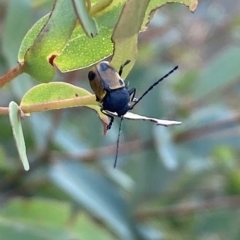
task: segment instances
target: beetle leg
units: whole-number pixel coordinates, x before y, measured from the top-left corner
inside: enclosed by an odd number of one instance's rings
[[[133,102],[137,102],[138,100],[136,97],[135,99],[136,89],[134,88],[133,88],[128,91],[129,93],[130,98],[131,96],[130,101]]]
[[[102,113],[110,118],[110,121],[108,125],[107,126],[107,130],[110,130],[112,125],[114,121],[114,117],[102,111],[104,110],[102,108],[101,111]]]
[[[113,122],[114,122],[114,117],[109,115],[107,115],[110,119],[110,121],[108,125],[107,126],[107,130],[110,130]]]
[[[123,68],[128,64],[130,63],[130,60],[127,60],[125,63],[120,66],[119,73],[120,77],[122,74]]]

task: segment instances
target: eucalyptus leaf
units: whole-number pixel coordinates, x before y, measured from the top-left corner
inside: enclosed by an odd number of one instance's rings
[[[9,105],[9,116],[13,134],[18,152],[20,158],[22,162],[24,168],[27,172],[29,169],[29,164],[28,159],[26,153],[26,149],[25,142],[22,129],[20,112],[19,109],[18,105],[14,102],[12,100]]]
[[[114,43],[114,54],[111,62],[116,69],[120,69],[119,68],[127,59],[131,60],[130,67],[129,64],[123,74],[123,78],[125,78],[132,67],[137,57],[137,46],[138,34],[141,29],[141,27],[146,10],[150,0],[143,0],[141,1],[137,0],[133,0],[125,3],[123,9],[113,33],[112,40]]]
[[[170,170],[175,170],[178,166],[178,160],[177,156],[176,148],[174,144],[173,140],[171,137],[171,133],[168,131],[171,129],[165,128],[158,128],[157,126],[155,127],[154,128],[154,133],[156,145],[156,147],[158,154],[161,158],[162,161],[166,167]]]
[[[85,209],[89,212],[95,216],[100,218],[108,225],[123,239],[134,239],[134,234],[132,230],[132,220],[131,220],[128,207],[120,196],[116,190],[103,176],[99,175],[96,171],[88,169],[82,164],[78,163],[69,162],[61,161],[53,164],[50,170],[50,176],[55,184],[75,200],[79,204]]]
[[[24,60],[25,72],[29,74],[37,80],[43,82],[48,82],[52,80],[55,74],[54,63],[54,58],[59,55],[62,50],[66,44],[72,33],[76,23],[76,18],[72,4],[69,4],[69,0],[60,0],[56,1],[52,11],[48,18],[47,22],[42,28],[40,32],[34,40],[32,46],[25,52]],[[24,40],[28,42],[26,38]]]
[[[88,37],[95,37],[98,33],[98,29],[96,23],[93,18],[89,15],[86,4],[86,1],[84,0],[72,0],[72,2],[74,7],[75,13],[85,33]]]
[[[133,66],[137,58],[138,51],[137,47],[138,39],[138,35],[140,31],[146,30],[147,26],[157,9],[168,3],[179,3],[184,4],[189,7],[190,11],[195,11],[199,0],[165,0],[161,1],[157,0],[141,0],[143,1],[135,0],[127,1],[124,5],[118,21],[115,28],[112,36],[112,40],[114,43],[114,52],[113,57],[111,62],[117,70],[128,58],[131,62],[126,68],[123,74],[123,78],[126,77]]]
[[[26,113],[45,111],[57,109],[62,109],[72,107],[77,107],[82,106],[87,107],[97,112],[98,115],[103,124],[104,132],[108,123],[108,117],[102,113],[99,105],[96,101],[96,97],[92,94],[86,90],[67,83],[61,82],[51,82],[53,83],[40,84],[32,88],[24,95],[20,104],[22,110]]]

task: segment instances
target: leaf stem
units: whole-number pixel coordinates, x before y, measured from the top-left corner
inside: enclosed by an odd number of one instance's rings
[[[90,95],[88,96],[81,97],[75,98],[67,99],[55,101],[43,103],[28,105],[20,105],[20,108],[22,112],[26,114],[34,112],[40,112],[52,110],[68,108],[72,107],[89,106],[95,105],[97,106],[95,99],[95,95]],[[0,107],[0,115],[6,115],[10,112],[9,111],[8,107]]]
[[[89,95],[91,96],[86,96],[77,98],[73,98],[55,101],[43,103],[36,104],[30,105],[24,105],[20,106],[22,111],[25,113],[38,112],[53,110],[66,108],[83,106],[90,105],[96,105],[95,96],[96,95]]]
[[[15,78],[22,73],[23,73],[24,69],[24,65],[23,63],[19,63],[17,66],[1,77],[0,78],[0,88],[1,88],[6,84],[13,80]]]

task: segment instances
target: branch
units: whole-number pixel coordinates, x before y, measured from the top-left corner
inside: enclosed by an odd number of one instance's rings
[[[204,211],[214,210],[222,208],[239,208],[240,206],[240,195],[235,195],[237,196],[229,196],[216,198],[204,201],[205,202],[197,203],[190,203],[183,205],[177,205],[160,209],[150,210],[141,211],[136,214],[136,217],[141,220],[143,220],[150,217],[158,217],[175,216],[173,217],[180,216],[185,216],[203,212]]]
[[[236,114],[236,115],[228,119],[220,120],[222,121],[217,121],[210,123],[207,125],[192,129],[185,131],[184,131],[181,133],[176,134],[174,138],[175,142],[182,142],[189,141],[193,139],[199,138],[213,133],[218,132],[224,129],[229,128],[234,126],[232,125],[239,123],[240,121],[240,114]]]
[[[9,113],[9,108],[7,107],[0,107],[0,115],[8,115]]]
[[[116,154],[116,146],[115,144],[107,147],[102,147],[94,150],[90,150],[84,153],[75,154],[67,153],[58,153],[60,152],[51,153],[51,157],[58,159],[60,158],[64,158],[76,160],[76,161],[93,162],[102,157],[114,155]],[[149,140],[145,141],[136,140],[136,141],[127,142],[120,144],[119,149],[119,153],[124,154],[131,153],[140,149],[148,148],[153,146],[153,141]]]
[[[4,87],[3,86],[11,81],[19,75],[24,72],[24,65],[21,63],[20,62],[17,66],[1,77],[0,78],[0,88]]]

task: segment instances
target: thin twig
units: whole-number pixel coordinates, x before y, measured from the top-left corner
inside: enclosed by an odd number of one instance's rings
[[[201,107],[205,105],[207,105],[208,102],[214,101],[214,99],[222,98],[222,96],[232,95],[236,88],[239,84],[240,79],[239,76],[238,76],[233,79],[229,80],[230,81],[222,86],[216,88],[208,93],[205,94],[197,99],[190,102],[188,101],[183,108],[188,111],[193,111],[193,109],[196,109]]]
[[[0,78],[0,88],[4,87],[3,86],[11,81],[19,75],[24,72],[24,65],[20,63],[17,66],[1,77]]]
[[[116,146],[115,144],[107,147],[102,147],[94,150],[90,150],[83,153],[76,154],[66,153],[62,153],[56,152],[51,155],[53,158],[57,158],[57,159],[61,158],[65,158],[74,160],[78,161],[91,162],[102,157],[114,155],[116,154]],[[119,149],[119,153],[124,154],[130,153],[136,150],[147,148],[153,146],[153,141],[149,140],[148,141],[144,141],[136,140],[138,141],[127,142],[120,144]]]
[[[139,219],[143,220],[147,218],[158,217],[175,216],[173,217],[180,216],[185,216],[203,212],[204,211],[214,210],[218,209],[227,208],[239,208],[240,206],[240,196],[238,195],[236,196],[229,196],[216,198],[208,200],[198,203],[190,203],[182,205],[176,205],[169,207],[164,207],[161,209],[157,209],[145,210],[139,211],[136,215],[137,219]]]
[[[7,107],[0,107],[0,115],[8,115],[9,113],[9,108]]]
[[[233,127],[233,125],[240,122],[240,114],[236,114],[236,115],[228,119],[213,122],[207,125],[192,129],[188,130],[189,131],[184,131],[181,133],[175,135],[174,140],[177,142],[182,142],[187,141],[198,138],[223,130],[224,128],[228,128]]]

